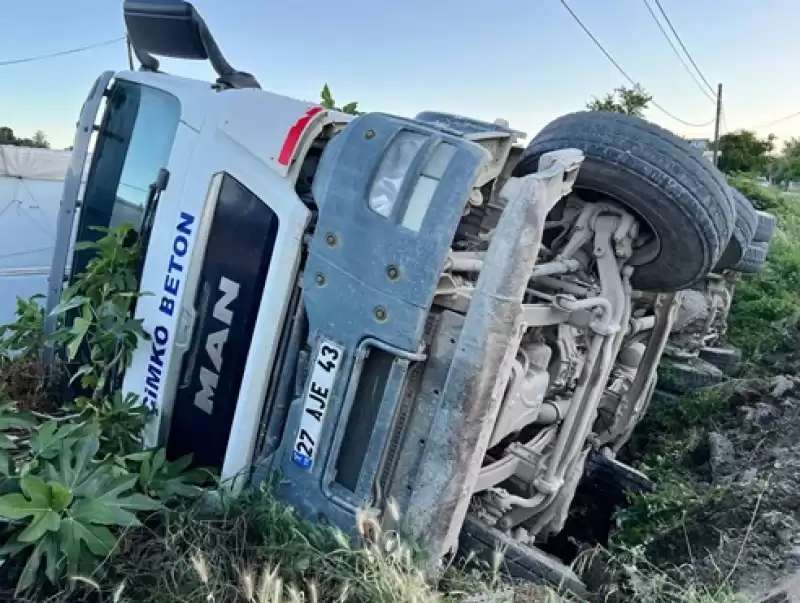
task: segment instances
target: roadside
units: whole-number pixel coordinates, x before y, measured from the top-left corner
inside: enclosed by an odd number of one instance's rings
[[[18,328],[5,335],[2,368],[6,406],[0,414],[0,457],[19,468],[32,502],[39,491],[47,494],[51,511],[42,513],[20,498],[15,507],[4,497],[3,515],[27,520],[25,530],[15,533],[2,552],[1,600],[67,602],[91,597],[111,601],[258,601],[456,602],[487,603],[556,601],[556,593],[540,587],[503,583],[501,553],[490,566],[451,565],[434,588],[423,573],[424,552],[380,529],[365,515],[359,525],[363,547],[355,546],[333,528],[302,521],[266,490],[210,507],[200,494],[212,476],[185,471],[183,462],[167,463],[160,452],[135,453],[143,417],[128,401],[102,395],[78,398],[70,414],[50,408],[37,358],[41,347],[41,314],[34,305],[21,305]],[[744,349],[749,363],[742,377],[725,386],[677,401],[656,403],[631,444],[630,455],[661,487],[654,493],[634,496],[629,507],[619,514],[608,552],[592,552],[602,571],[595,583],[609,600],[702,603],[725,603],[762,593],[800,568],[800,497],[800,396],[795,321],[800,311],[800,200],[763,189],[759,205],[779,215],[782,223],[764,273],[745,279],[737,286],[729,340]],[[102,351],[86,360],[79,374],[90,392],[111,374],[104,350],[117,344],[108,334],[133,335],[139,326],[125,322],[123,313],[97,317],[79,336]],[[121,268],[110,260],[136,256],[112,253],[95,264],[95,270],[60,312],[82,305],[97,313],[110,303],[131,303],[125,292],[106,289],[107,271]],[[85,491],[80,499],[62,499],[60,484],[78,475],[101,489]],[[15,585],[38,575],[41,567],[58,587],[38,581],[26,599],[15,593]],[[76,332],[61,333],[65,344],[77,352]],[[41,530],[42,521],[71,526],[63,531]],[[14,472],[0,466],[0,486],[11,478]],[[58,579],[69,569],[79,579]]]
[[[742,278],[735,289],[728,341],[744,350],[746,365],[740,377],[723,386],[680,399],[664,398],[654,401],[648,416],[636,432],[630,451],[641,469],[660,485],[656,493],[639,495],[617,516],[617,528],[612,538],[612,555],[652,572],[661,572],[677,583],[701,585],[710,598],[696,600],[726,601],[735,591],[747,601],[763,595],[800,569],[800,420],[800,403],[797,319],[800,315],[800,198],[763,187],[741,176],[731,181],[759,207],[779,216],[779,226],[768,261],[761,274]]]

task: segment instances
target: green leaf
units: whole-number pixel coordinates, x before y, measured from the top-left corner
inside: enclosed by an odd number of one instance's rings
[[[332,97],[330,89],[327,83],[325,83],[321,92],[321,105],[328,109],[332,109],[335,107],[335,103]]]
[[[58,531],[62,517],[54,511],[49,511],[43,513],[37,514],[33,521],[19,534],[18,538],[20,542],[37,542],[48,532],[53,532]]]
[[[11,459],[8,453],[0,450],[0,476],[7,477],[11,477],[12,473],[12,468]]]
[[[103,483],[103,492],[95,496],[76,502],[71,509],[71,515],[75,520],[85,524],[92,524],[130,526],[140,525],[134,513],[138,511],[154,511],[163,508],[160,503],[142,494],[136,493],[126,496],[119,496],[133,488],[137,480],[137,476],[128,476]]]
[[[342,107],[342,112],[348,114],[353,115],[357,114],[357,110],[358,102],[352,102],[347,104]]]
[[[43,513],[50,510],[48,505],[44,505],[35,509],[30,507],[30,502],[23,494],[17,493],[0,496],[0,517],[9,520],[16,520],[23,519],[38,512]]]
[[[59,470],[56,478],[70,491],[76,496],[85,496],[91,494],[84,491],[91,476],[91,464],[99,449],[100,444],[98,436],[83,437],[77,444],[62,446],[59,462]]]
[[[169,475],[174,477],[186,470],[191,464],[193,459],[193,454],[190,453],[174,461],[169,464]]]
[[[24,543],[19,541],[16,536],[12,536],[0,549],[0,559],[13,556],[21,552],[32,545],[30,543]]]
[[[93,372],[96,368],[90,364],[86,364],[81,366],[73,375],[70,379],[69,383],[71,385],[76,381],[83,376]]]
[[[82,305],[86,302],[86,298],[82,296],[75,296],[71,298],[64,300],[51,311],[50,316],[57,316]],[[78,245],[74,248],[77,249]]]
[[[102,526],[95,526],[83,524],[67,516],[61,523],[59,535],[61,548],[65,553],[70,566],[76,567],[79,563],[81,554],[81,542],[85,543],[90,552],[97,556],[105,557],[112,552],[118,541],[109,530]]]
[[[97,500],[83,499],[74,504],[71,510],[71,516],[75,521],[85,525],[113,525],[125,527],[140,526],[140,523],[134,514],[117,505],[109,505]]]
[[[45,514],[51,510],[50,501],[50,489],[40,478],[30,475],[22,478],[21,482],[22,494],[18,493],[8,494],[0,498],[0,517],[12,520],[16,520],[31,516],[35,518],[39,515]]]
[[[42,539],[35,545],[28,558],[18,581],[15,594],[19,594],[33,586],[37,580],[38,571],[41,564],[42,557],[48,545],[46,539]]]
[[[47,459],[53,459],[59,454],[63,445],[70,446],[79,440],[81,435],[78,432],[86,427],[80,423],[67,423],[59,427],[58,421],[48,421],[39,427],[36,433],[31,437],[30,446],[33,453],[37,456]]]
[[[73,327],[71,331],[73,337],[67,346],[68,357],[69,361],[74,360],[81,345],[92,323],[81,317],[74,319]]]
[[[153,457],[146,457],[142,462],[140,469],[140,480],[143,486],[149,483],[153,476],[152,477],[151,464],[152,466],[151,459]]]
[[[51,492],[51,504],[53,509],[60,512],[69,507],[73,499],[73,494],[60,483],[51,481],[49,484]]]
[[[159,472],[164,465],[166,458],[166,448],[160,448],[153,457],[151,469],[153,473]]]
[[[35,426],[36,422],[26,413],[18,412],[14,405],[11,405],[11,407],[7,409],[0,409],[0,430],[15,429],[29,429]]]
[[[129,496],[118,499],[116,503],[118,506],[137,511],[154,511],[162,509],[163,505],[159,502],[141,493],[134,493]]]
[[[58,579],[58,570],[61,560],[61,556],[59,552],[58,539],[58,534],[48,534],[44,540],[44,555],[46,559],[45,575],[49,579],[51,583],[56,584]]]
[[[50,488],[42,479],[36,476],[28,476],[21,479],[21,486],[23,493],[29,497],[32,503],[39,504],[47,504],[49,509],[50,495]]]
[[[151,450],[142,451],[133,453],[124,456],[123,459],[137,462],[141,462],[153,456],[153,451]]]

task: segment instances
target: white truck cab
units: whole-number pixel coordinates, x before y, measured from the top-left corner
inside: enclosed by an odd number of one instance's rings
[[[152,340],[140,346],[124,376],[123,391],[134,393],[155,412],[146,435],[147,445],[166,445],[170,458],[192,453],[198,464],[218,469],[238,489],[249,476],[259,449],[271,440],[271,467],[289,474],[333,477],[331,442],[344,438],[345,423],[322,430],[328,400],[336,394],[341,413],[349,373],[382,360],[388,372],[394,359],[420,359],[426,318],[465,200],[496,157],[437,119],[435,125],[382,114],[359,116],[357,130],[345,129],[354,116],[264,91],[251,75],[236,71],[224,60],[203,21],[188,2],[125,2],[125,18],[141,71],[107,72],[97,80],[83,108],[65,189],[57,246],[100,237],[94,228],[132,224],[145,248],[140,290],[149,294],[137,301],[136,313]],[[162,74],[150,53],[210,60],[220,76],[215,84]],[[309,344],[317,359],[305,389],[305,406],[291,405],[286,379],[297,367],[300,306]],[[57,304],[65,272],[75,278],[84,270],[91,252],[78,250],[70,260],[54,261],[49,306]],[[369,500],[372,488],[363,483],[357,495],[335,497],[350,511]],[[507,155],[513,135],[504,126],[489,127],[504,142]],[[285,430],[296,433],[291,448],[280,452]],[[78,186],[84,166],[88,172],[82,198],[78,201]],[[80,211],[76,233],[70,231],[74,211]]]
[[[157,413],[147,435],[147,444],[166,443],[172,455],[193,452],[199,463],[219,468],[227,478],[245,470],[252,455],[261,409],[282,329],[282,321],[295,288],[303,240],[313,213],[300,198],[302,187],[297,185],[303,163],[318,138],[335,133],[351,116],[257,89],[220,89],[209,84],[157,73],[126,71],[102,78],[104,104],[80,210],[76,239],[83,242],[101,236],[91,227],[131,224],[148,240],[140,289],[151,294],[138,300],[136,312],[153,341],[139,348],[124,378],[124,390],[135,393]],[[71,275],[81,274],[88,260],[88,252],[78,252],[72,258]],[[77,152],[72,164],[83,164]]]

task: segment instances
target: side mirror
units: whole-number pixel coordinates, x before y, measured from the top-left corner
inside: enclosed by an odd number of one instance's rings
[[[261,88],[256,79],[251,74],[235,70],[223,56],[207,25],[191,3],[183,0],[125,0],[123,9],[126,26],[132,47],[143,68],[147,70],[155,71],[159,70],[159,62],[151,54],[175,58],[194,60],[209,60],[218,75],[218,83],[231,88]]]

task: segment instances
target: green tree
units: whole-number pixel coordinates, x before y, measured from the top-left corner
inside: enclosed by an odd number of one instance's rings
[[[786,186],[792,181],[800,180],[800,139],[796,138],[792,138],[784,142],[784,146],[780,156],[772,158],[770,165],[770,174],[773,180],[777,184]]]
[[[755,132],[744,130],[723,135],[719,141],[719,149],[720,153],[718,163],[719,169],[726,173],[751,173],[761,175],[768,173],[770,164],[770,154],[774,149],[775,136],[771,134],[765,139],[758,138]]]
[[[49,148],[50,146],[45,133],[43,131],[39,130],[35,133],[33,138],[19,138],[15,136],[13,129],[3,126],[0,129],[0,144],[16,146],[39,148]]]
[[[640,84],[636,84],[632,87],[618,87],[611,93],[606,94],[603,98],[594,97],[593,100],[586,104],[586,108],[592,111],[602,111],[620,113],[640,117],[644,117],[644,112],[648,107],[653,98]]]
[[[32,140],[35,147],[42,148],[49,148],[50,146],[49,142],[48,142],[46,134],[41,130],[37,130],[34,135]]]

